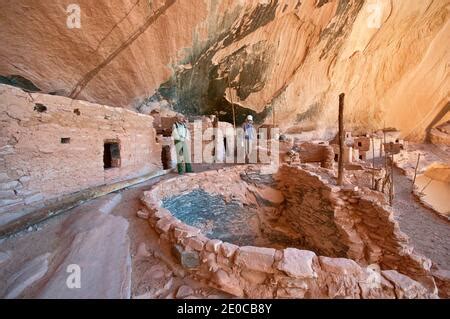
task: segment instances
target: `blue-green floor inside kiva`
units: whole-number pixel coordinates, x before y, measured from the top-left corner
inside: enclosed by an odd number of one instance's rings
[[[211,239],[218,239],[241,246],[251,246],[281,248],[292,247],[303,248],[304,246],[302,242],[288,234],[274,229],[266,223],[262,226],[259,218],[258,209],[264,208],[256,206],[248,206],[237,201],[226,201],[223,196],[209,193],[202,189],[196,189],[188,193],[174,196],[163,201],[163,206],[170,211],[177,218],[184,223],[199,228],[204,235]]]
[[[240,245],[254,245],[258,236],[258,217],[255,210],[244,206],[237,201],[226,202],[223,196],[211,194],[202,189],[196,189],[189,193],[176,196],[167,199],[163,201],[163,206],[174,214],[173,215],[184,223],[199,228],[203,234],[212,239],[218,239]]]

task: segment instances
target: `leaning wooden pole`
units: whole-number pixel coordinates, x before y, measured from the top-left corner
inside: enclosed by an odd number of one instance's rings
[[[386,125],[384,121],[383,136],[383,146],[384,156],[385,154],[384,159],[384,163],[385,169],[387,172],[387,162],[386,145]]]
[[[228,74],[228,84],[229,90],[230,100],[232,107],[233,122],[233,126],[235,130],[236,128],[236,124],[235,113],[235,109],[232,94],[230,82],[230,77],[229,79],[230,74]]]
[[[344,128],[343,114],[344,110],[344,101],[345,95],[346,94],[342,93],[339,96],[339,134],[339,151],[338,172],[337,185],[341,185],[343,184],[343,180],[344,158],[344,143],[345,143],[344,139],[345,135]]]
[[[420,153],[418,154],[417,163],[415,169],[415,170],[412,186],[412,192],[414,192],[414,187],[417,175],[418,167],[419,167],[419,163],[421,155]]]
[[[393,204],[394,196],[394,154],[392,154],[391,157],[391,175],[390,194],[390,206],[394,205]]]
[[[273,104],[272,111],[272,124],[274,128],[275,126],[275,107]]]
[[[375,140],[373,136],[372,136],[371,140],[372,144],[372,189],[375,189],[375,156]]]

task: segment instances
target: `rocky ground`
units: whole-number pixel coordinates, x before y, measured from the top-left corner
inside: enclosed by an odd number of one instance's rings
[[[399,223],[401,230],[409,236],[411,244],[414,246],[416,251],[428,257],[439,267],[447,270],[450,269],[450,223],[437,215],[437,213],[421,204],[411,192],[412,182],[397,169],[395,172],[395,195],[393,205],[395,216]]]
[[[415,181],[414,196],[426,206],[437,212],[445,219],[450,219],[450,203],[448,200],[450,189],[450,147],[445,145],[407,143],[403,152],[395,156],[395,163],[411,181],[414,179],[415,170],[417,163],[418,156],[420,155],[419,164],[417,170],[417,176]]]
[[[418,174],[422,174],[432,165],[436,163],[450,163],[449,147],[442,145],[422,144],[408,143],[404,152],[395,156],[395,163],[398,168],[395,169],[395,197],[393,206],[401,228],[409,237],[416,250],[420,253],[430,258],[438,267],[448,270],[450,269],[450,222],[445,218],[429,207],[428,203],[421,197],[416,196],[412,191],[413,187],[412,182],[417,161],[418,154],[421,155],[418,168]]]
[[[188,278],[172,259],[169,248],[159,246],[157,234],[151,229],[146,221],[135,217],[141,205],[139,198],[142,192],[161,179],[157,178],[131,188],[107,195],[83,204],[65,213],[6,239],[0,241],[0,296],[6,298],[226,298],[228,295],[210,288],[205,284]],[[65,283],[71,274],[67,271],[70,264],[80,265],[81,271],[81,288],[69,289]],[[173,177],[169,175],[162,178]]]
[[[183,269],[176,264],[168,248],[160,244],[158,235],[151,229],[146,221],[135,216],[141,205],[139,198],[143,191],[149,189],[151,185],[162,179],[175,176],[171,174],[138,185],[85,203],[67,212],[11,237],[0,241],[0,296],[4,298],[188,298],[229,298],[229,296],[185,275]],[[450,228],[448,222],[436,216],[435,213],[418,202],[411,193],[411,181],[398,169],[394,207],[401,229],[408,235],[416,250],[428,257],[441,269],[450,269]],[[68,289],[66,282],[70,275],[67,267],[72,264],[81,266],[81,289]],[[197,167],[197,171],[206,169],[210,167]]]
[[[442,145],[425,144],[411,143],[405,143],[405,150],[399,154],[395,156],[395,162],[396,166],[400,168],[408,178],[413,179],[415,169],[417,162],[418,155],[420,154],[420,159],[418,168],[417,173],[420,174],[424,173],[430,166],[436,163],[450,163],[450,146]]]

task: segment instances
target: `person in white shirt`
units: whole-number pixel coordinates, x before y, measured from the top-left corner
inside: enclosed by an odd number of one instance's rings
[[[250,162],[250,158],[253,148],[253,142],[255,138],[255,129],[253,125],[253,117],[252,115],[248,115],[246,119],[246,120],[242,126],[244,133],[244,139],[245,159],[245,163],[249,163]]]
[[[173,137],[177,154],[177,169],[179,174],[183,174],[183,169],[187,173],[193,172],[191,164],[190,141],[190,133],[187,127],[185,118],[183,115],[179,114],[176,121],[173,125],[172,130],[172,137]]]

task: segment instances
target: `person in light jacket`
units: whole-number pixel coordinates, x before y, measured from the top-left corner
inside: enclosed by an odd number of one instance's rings
[[[252,152],[253,145],[253,141],[255,137],[255,129],[253,125],[253,117],[252,115],[248,115],[242,127],[244,132],[244,140],[245,158],[245,162],[249,164],[250,158],[250,156]]]
[[[190,141],[190,133],[187,127],[185,117],[181,114],[177,116],[177,119],[172,128],[172,137],[173,137],[177,154],[177,169],[179,174],[183,174],[183,169],[187,173],[193,172],[191,164]]]

